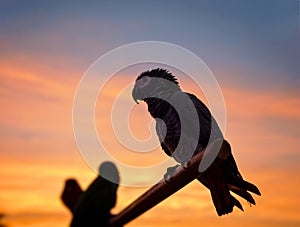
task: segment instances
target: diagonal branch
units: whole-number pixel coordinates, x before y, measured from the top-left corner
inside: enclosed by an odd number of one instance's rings
[[[136,218],[153,207],[173,194],[178,191],[185,186],[195,179],[199,177],[202,173],[198,172],[199,165],[203,157],[205,150],[199,153],[192,157],[187,166],[181,167],[175,172],[173,177],[169,181],[161,180],[151,188],[143,194],[118,214],[110,219],[107,226],[122,226]],[[224,140],[217,140],[212,143],[206,148],[207,152],[213,149],[215,146]]]

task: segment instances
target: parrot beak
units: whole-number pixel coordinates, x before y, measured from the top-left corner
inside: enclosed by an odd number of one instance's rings
[[[140,94],[139,90],[138,90],[135,86],[132,92],[132,96],[134,101],[138,104],[140,103],[138,102]]]

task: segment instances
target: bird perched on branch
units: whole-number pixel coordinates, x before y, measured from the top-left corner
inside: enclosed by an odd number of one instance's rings
[[[177,80],[169,71],[159,68],[150,71],[146,71],[140,74],[136,80],[132,93],[133,99],[138,103],[139,100],[145,101],[148,106],[148,110],[153,118],[156,120],[156,131],[160,141],[162,148],[167,155],[171,156],[182,165],[186,164],[192,156],[202,151],[206,148],[209,143],[217,139],[223,139],[222,133],[206,105],[194,95],[182,91]],[[198,179],[201,183],[209,189],[214,205],[219,216],[233,212],[234,205],[243,211],[241,203],[236,198],[231,195],[230,191],[240,196],[252,204],[256,204],[250,192],[260,195],[258,188],[254,185],[244,180],[239,171],[231,151],[230,144],[224,139],[222,149],[227,151],[224,156],[218,155],[209,167]]]

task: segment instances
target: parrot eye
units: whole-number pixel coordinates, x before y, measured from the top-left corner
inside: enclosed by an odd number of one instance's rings
[[[150,83],[151,78],[147,76],[146,76],[142,78],[141,79],[141,86],[143,87],[147,85],[148,85],[149,81]]]
[[[142,80],[142,82],[146,84],[147,83],[151,80],[150,79],[149,77],[143,77]]]

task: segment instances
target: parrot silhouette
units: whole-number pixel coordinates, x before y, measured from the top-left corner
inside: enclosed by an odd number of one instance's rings
[[[219,216],[233,212],[234,205],[243,211],[241,203],[230,193],[230,191],[240,196],[252,204],[256,204],[250,192],[261,195],[259,190],[255,185],[244,180],[239,171],[231,151],[230,143],[224,139],[221,131],[216,121],[205,104],[194,95],[186,92],[182,91],[176,78],[169,71],[159,68],[142,72],[137,78],[132,93],[133,100],[138,103],[139,99],[147,103],[149,114],[156,120],[156,131],[162,148],[166,154],[172,157],[179,163],[183,165],[188,162],[191,157],[206,148],[209,142],[218,139],[223,139],[223,147],[230,151],[221,161],[218,157],[198,179],[202,184],[210,190],[213,203]]]

